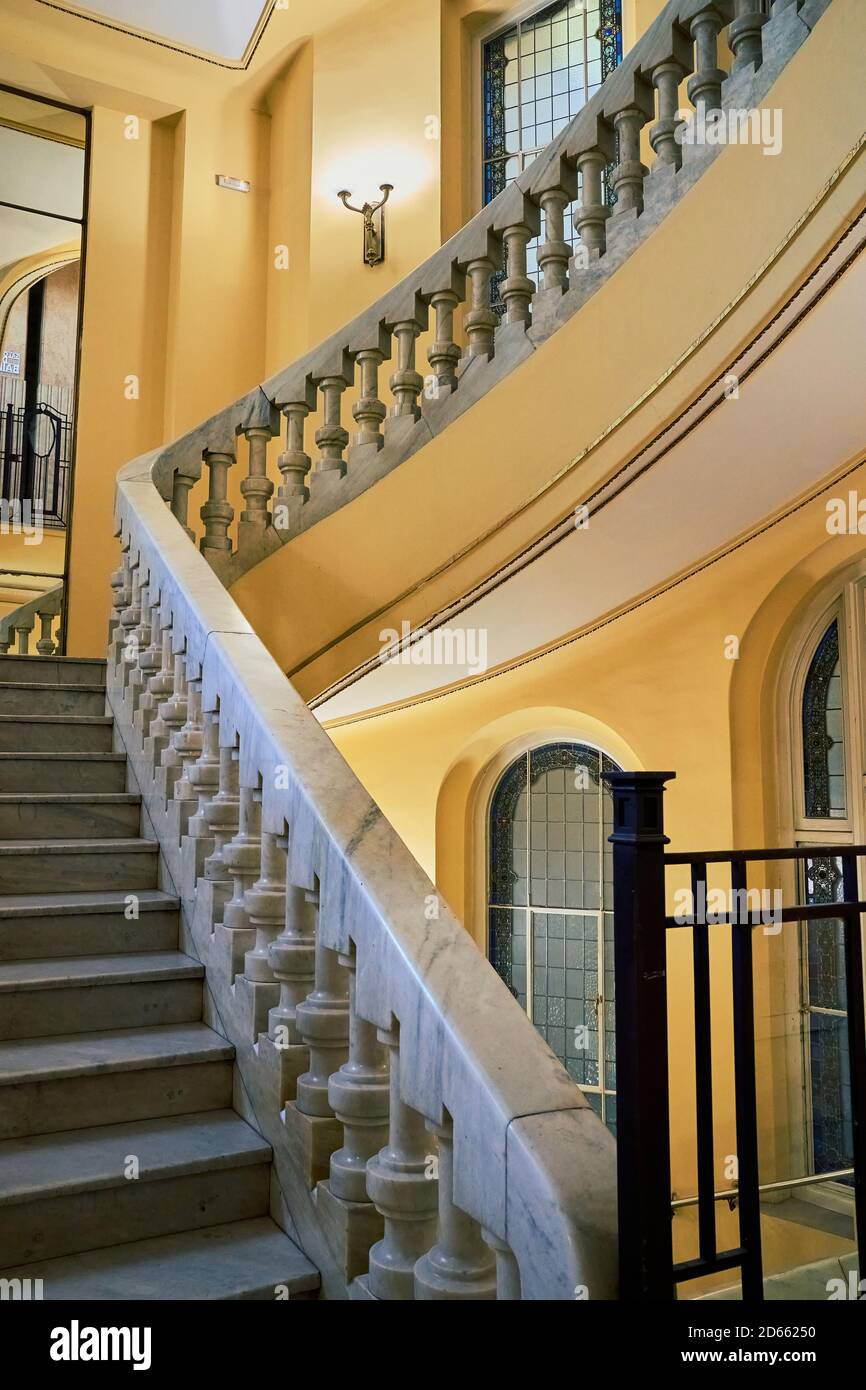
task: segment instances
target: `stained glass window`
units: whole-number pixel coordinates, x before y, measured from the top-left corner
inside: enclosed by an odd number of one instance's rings
[[[812,1141],[814,1172],[822,1173],[853,1166],[853,1129],[847,1031],[844,933],[841,919],[829,917],[807,923],[804,932],[804,990],[808,1033],[807,1042],[811,1095]],[[831,854],[806,861],[806,902],[831,905],[842,898],[842,861]]]
[[[838,621],[834,619],[819,642],[807,674],[803,698],[803,743],[806,816],[816,818],[844,818],[846,814],[843,712]]]
[[[622,59],[622,29],[621,0],[560,0],[513,24],[483,45],[484,127],[483,201],[485,205],[501,192],[574,117]],[[528,275],[538,283],[537,249],[545,234],[543,226],[541,237],[530,242],[527,251]],[[570,210],[566,215],[566,235],[573,247],[575,239]],[[497,293],[503,274],[494,281],[494,303],[500,308]]]
[[[560,741],[523,754],[504,771],[493,796],[490,815],[489,958],[546,1041],[608,1125],[615,1130],[616,1077],[614,1011],[612,850],[606,841],[612,829],[612,799],[599,774],[617,766],[595,747]]]

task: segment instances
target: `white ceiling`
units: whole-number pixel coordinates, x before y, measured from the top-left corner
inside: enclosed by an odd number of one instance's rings
[[[86,0],[73,0],[74,8],[103,18],[120,26],[140,31],[183,47],[197,49],[226,60],[238,60],[242,58],[264,11],[270,7],[270,0],[217,0]]]
[[[866,396],[863,391],[862,365],[866,357],[866,258],[864,254],[757,370],[741,383],[739,399],[724,402],[700,425],[613,498],[583,530],[577,530],[447,622],[449,630],[486,635],[488,671],[583,628],[660,585],[748,531],[851,458],[866,442]],[[441,689],[473,673],[465,664],[447,664],[448,646],[430,652],[436,664],[410,664],[404,661],[381,663],[315,708],[320,721],[344,718]],[[479,648],[466,644],[463,648],[472,658]]]

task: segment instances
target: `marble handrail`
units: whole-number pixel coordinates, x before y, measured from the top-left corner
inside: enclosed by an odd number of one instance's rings
[[[63,595],[63,583],[28,600],[0,621],[0,655],[8,654],[13,642],[17,642],[15,655],[29,655],[29,637],[38,620],[40,627],[40,634],[36,644],[36,650],[39,656],[51,656],[57,649],[54,631],[56,619],[61,615]]]
[[[220,932],[229,966],[207,979],[221,1007],[220,989],[250,997],[249,1031],[260,1039],[286,1025],[285,1054],[300,1054],[289,1095],[271,1097],[312,1151],[322,1142],[321,1125],[342,1127],[343,1147],[330,1129],[328,1200],[350,1190],[349,1208],[375,1203],[385,1225],[382,1239],[369,1253],[368,1297],[496,1297],[539,1298],[612,1297],[616,1286],[614,1140],[350,769],[167,508],[153,480],[166,461],[152,454],[126,467],[118,479],[117,512],[124,562],[117,574],[109,662],[109,701],[181,895],[199,914],[208,899],[206,940]],[[232,877],[249,886],[233,898],[240,915],[209,894]]]

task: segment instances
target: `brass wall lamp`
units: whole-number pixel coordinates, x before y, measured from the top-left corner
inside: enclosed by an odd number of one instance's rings
[[[337,194],[346,208],[363,216],[364,220],[363,237],[363,258],[365,263],[371,267],[383,262],[385,258],[384,223],[383,209],[394,186],[386,183],[379,187],[384,196],[378,203],[365,202],[362,207],[355,207],[348,202],[352,192],[344,189]]]

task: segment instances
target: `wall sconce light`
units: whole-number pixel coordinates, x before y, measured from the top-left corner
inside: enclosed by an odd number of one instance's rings
[[[384,225],[384,206],[394,186],[386,183],[379,187],[384,196],[378,203],[365,202],[362,207],[355,207],[348,202],[352,192],[343,189],[337,195],[347,209],[362,215],[364,219],[363,236],[363,261],[371,267],[383,262],[385,258]]]

